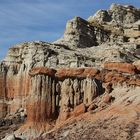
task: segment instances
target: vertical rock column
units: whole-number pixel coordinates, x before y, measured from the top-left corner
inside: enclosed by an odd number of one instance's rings
[[[5,102],[5,97],[6,99],[5,94],[5,77],[4,72],[0,72],[0,118],[2,118],[6,116],[7,112],[7,104]]]
[[[28,95],[30,86],[29,83],[29,79],[30,81],[28,74],[24,73],[20,74],[20,73],[17,75],[8,74],[6,78],[6,92],[7,90],[6,95],[9,101],[11,101],[11,103],[9,107],[9,113],[11,114],[15,113],[18,109],[23,108],[27,107],[26,106],[26,99]]]
[[[84,98],[84,102],[83,100],[84,104],[89,104],[97,97],[98,93],[97,89],[98,87],[94,79],[90,78],[86,78],[83,83]]]
[[[54,77],[54,73],[53,69],[52,72],[50,69],[51,73],[52,74],[44,73],[46,72],[40,74],[40,73],[33,74],[30,81],[31,83],[30,94],[28,98],[27,105],[27,122],[30,122],[34,124],[34,125],[42,123],[42,124],[44,123],[45,124],[52,120],[54,120],[55,117],[57,117],[57,110],[56,101],[57,103],[56,97],[57,99],[56,90],[56,81]]]
[[[37,75],[31,78],[31,92],[30,96],[28,100],[27,107],[27,112],[28,116],[27,119],[29,122],[38,123],[47,121],[53,119],[54,116],[55,118],[56,103],[55,86],[55,80],[52,78],[48,76],[42,75]]]
[[[75,79],[68,78],[66,79],[62,82],[61,91],[61,99],[60,110],[59,121],[63,121],[67,119],[68,117],[72,115],[72,112],[76,106],[80,105],[82,103],[87,104],[91,104],[93,100],[97,97],[99,93],[97,89],[98,89],[98,86],[95,80],[91,78],[86,78],[86,77],[83,79],[77,79],[77,77],[73,78]]]

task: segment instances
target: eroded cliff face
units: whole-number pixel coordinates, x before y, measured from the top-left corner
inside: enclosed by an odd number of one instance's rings
[[[95,82],[99,81],[96,78],[96,80],[92,77],[87,78],[86,79],[87,75],[82,75],[86,68],[76,69],[58,69],[60,70],[56,71],[53,69],[46,68],[41,67],[43,68],[35,68],[30,71],[31,81],[30,79],[31,84],[30,91],[29,99],[27,103],[27,111],[29,115],[28,116],[27,120],[35,122],[45,121],[50,120],[57,119],[59,115],[63,114],[66,110],[71,112],[76,106],[81,104],[82,103],[87,104],[91,104],[91,103],[95,97],[96,97],[100,94],[98,90],[98,88],[102,88]],[[68,72],[71,73],[69,72],[73,71],[77,72],[73,75],[69,75]],[[59,72],[63,70],[63,75]],[[61,119],[65,120],[64,118]],[[41,114],[44,113],[44,115]],[[43,108],[40,107],[42,106]]]
[[[89,20],[98,20],[99,24],[101,22],[113,22],[114,24],[123,25],[121,26],[126,26],[126,25],[134,23],[140,19],[139,12],[140,14],[140,10],[131,5],[123,5],[117,4],[113,4],[111,5],[109,10],[99,10],[95,15],[90,17]]]
[[[79,17],[75,17],[75,18],[69,21],[68,22],[66,26],[66,30],[65,30],[63,38],[55,42],[56,43],[60,44],[64,44],[71,47],[72,48],[82,48],[96,46],[104,42],[105,42],[109,41],[109,37],[110,33],[109,32],[95,26],[93,26],[87,21]]]
[[[122,71],[121,71],[117,68],[112,67],[113,64],[109,65],[107,68],[105,63],[105,69],[101,71],[94,68],[70,68],[64,69],[62,68],[57,70],[44,67],[39,67],[33,68],[29,73],[30,77],[30,89],[26,107],[27,111],[27,120],[24,126],[20,129],[20,134],[22,130],[22,137],[27,136],[29,138],[38,137],[42,132],[47,131],[53,127],[51,126],[63,123],[70,118],[78,116],[84,113],[95,109],[100,110],[110,102],[114,101],[115,98],[109,95],[115,87],[132,87],[134,88],[140,86],[140,79],[132,75],[137,74],[137,70],[135,73],[130,73],[130,67],[135,67],[129,64],[123,63],[118,63]],[[103,96],[103,103],[97,103],[96,98],[101,97],[99,96]],[[116,71],[111,72],[112,69]]]
[[[140,44],[139,39],[140,34],[139,27],[140,26],[139,22],[140,18],[139,14],[140,10],[130,6],[112,5],[110,9],[97,12],[96,15],[92,16],[87,20],[77,17],[69,21],[66,26],[66,29],[62,38],[52,43],[43,42],[41,41],[27,42],[16,45],[9,49],[8,53],[4,60],[0,64],[0,126],[10,126],[16,123],[16,124],[25,123],[15,134],[22,138],[31,139],[42,136],[46,132],[66,122],[70,119],[93,112],[99,112],[114,105],[114,108],[121,103],[125,106],[122,99],[119,97],[128,98],[131,90],[135,93],[132,98],[135,98],[134,102],[138,103],[140,80],[139,76],[140,72],[140,65],[139,60],[140,56],[139,49]],[[124,87],[126,95],[119,93],[124,91]],[[117,91],[118,87],[121,91]],[[126,99],[130,104],[129,100]],[[3,134],[2,137],[6,135]]]
[[[22,134],[22,137],[34,138],[39,136],[42,132],[48,131],[50,129],[55,125],[61,123],[65,121],[69,118],[76,115],[80,115],[82,113],[86,112],[87,108],[86,106],[90,105],[95,98],[102,93],[101,89],[103,88],[102,85],[99,80],[95,79],[94,76],[99,73],[99,71],[92,68],[83,68],[59,69],[57,70],[44,67],[37,67],[30,70],[29,74],[30,78],[29,83],[30,81],[30,86],[29,95],[25,98],[27,98],[26,103],[27,116],[27,120],[23,126],[19,129],[18,134]],[[79,108],[77,112],[76,110],[77,106],[81,106],[82,103],[82,109],[79,113]],[[91,75],[87,77],[86,71],[90,71]],[[63,75],[62,73],[63,70]]]

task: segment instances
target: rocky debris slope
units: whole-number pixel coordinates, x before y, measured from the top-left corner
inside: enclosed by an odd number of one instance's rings
[[[138,87],[131,87],[118,85],[114,85],[113,87],[113,91],[112,91],[108,94],[104,94],[98,97],[94,100],[94,104],[98,106],[86,113],[81,113],[80,116],[71,118],[69,119],[64,123],[57,126],[51,131],[44,134],[40,136],[40,138],[45,139],[51,140],[52,139],[72,140],[83,139],[90,139],[113,140],[123,139],[126,140],[133,139],[131,140],[139,139],[140,137],[140,127],[139,123],[140,119],[139,112],[140,107],[139,104],[140,100],[139,96],[140,96],[139,92],[140,88]],[[109,96],[113,98],[115,98],[111,100],[106,100]]]
[[[95,116],[94,111],[100,115],[97,117],[103,116],[109,112],[113,115],[114,109],[121,104],[124,109],[113,116],[118,118],[114,120],[118,121],[122,117],[119,115],[129,109],[129,104],[132,109],[138,108],[140,79],[140,65],[139,61],[140,57],[140,10],[132,6],[124,6],[116,4],[112,4],[109,10],[103,10],[99,11],[94,15],[85,20],[79,17],[76,17],[68,22],[63,37],[52,43],[37,41],[18,44],[10,48],[6,57],[0,64],[0,114],[1,122],[5,123],[5,125],[0,127],[0,129],[6,129],[1,133],[3,138],[6,134],[4,133],[13,131],[18,128],[13,127],[18,121],[19,125],[23,125],[15,133],[14,139],[17,136],[23,139],[33,139],[36,137],[44,137],[44,139],[49,138],[46,132],[70,120],[84,115],[87,120]],[[91,135],[85,130],[86,136],[81,137],[76,135],[76,133],[69,135],[67,131],[65,134],[70,139],[75,136],[86,139],[91,138]],[[109,115],[107,118],[107,122],[112,123],[107,130],[101,129],[105,135],[109,130],[116,126]],[[123,139],[131,139],[135,132],[131,131],[124,136],[131,135]],[[60,137],[59,132],[55,134],[53,132],[48,135],[54,136],[54,139]],[[89,127],[90,122],[78,131],[82,131]],[[104,135],[100,135],[98,136],[93,136],[97,139],[103,139]],[[121,127],[117,128],[115,135],[119,134]],[[100,126],[100,122],[96,122],[98,130]],[[138,109],[134,113],[139,114]],[[59,129],[63,133],[63,127]],[[113,137],[113,131],[109,136]],[[127,111],[126,116],[130,114]],[[72,131],[76,129],[75,126]],[[126,106],[126,100],[128,104]],[[19,110],[23,110],[20,113]],[[85,114],[90,114],[89,116]],[[97,121],[93,119],[94,122]]]
[[[6,118],[0,119],[0,139],[4,138],[5,136],[5,134],[12,133],[21,127],[21,126],[26,120],[27,115],[25,110],[24,109],[20,109],[14,114],[10,115],[10,114],[5,117]],[[6,140],[8,139],[6,136]],[[10,137],[9,139],[11,140]]]
[[[104,119],[98,119],[98,120],[94,122],[88,121],[84,119],[73,122],[65,125],[61,128],[55,131],[48,134],[45,135],[47,136],[42,136],[42,139],[53,140],[53,139],[64,140],[75,140],[79,139],[84,140],[86,139],[93,140],[94,137],[94,140],[102,139],[100,140],[115,140],[122,139],[126,140],[133,139],[139,139],[140,137],[139,133],[140,131],[139,121],[140,121],[139,117],[132,122],[125,122],[125,124],[123,118],[121,121],[119,117],[112,116],[112,117]],[[115,130],[115,134],[114,132]]]

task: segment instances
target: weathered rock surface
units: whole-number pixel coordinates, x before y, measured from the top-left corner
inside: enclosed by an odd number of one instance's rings
[[[95,82],[99,80],[95,80],[91,77],[89,78],[85,78],[89,75],[86,72],[90,70],[91,74],[94,74],[100,71],[90,68],[80,68],[58,69],[57,71],[53,69],[45,68],[33,68],[29,73],[32,78],[31,79],[30,95],[29,99],[27,103],[27,113],[30,114],[29,117],[29,121],[33,120],[35,122],[40,122],[41,120],[41,116],[44,116],[44,120],[42,117],[42,121],[47,121],[47,119],[50,119],[57,118],[59,113],[61,116],[61,110],[62,112],[69,109],[73,110],[76,106],[82,103],[86,104],[90,104],[94,98],[98,96],[98,94],[102,94],[97,91],[98,87],[99,88],[97,83]],[[37,106],[39,107],[37,112]],[[41,110],[41,106],[43,107]],[[41,113],[46,113],[44,114]]]
[[[90,25],[87,21],[79,17],[75,17],[75,18],[69,21],[68,22],[66,26],[66,28],[63,39],[62,39],[58,41],[57,42],[57,43],[61,42],[66,44],[67,46],[67,42],[68,43],[76,47],[80,47],[81,48],[94,46],[96,43],[95,37],[96,39],[96,37],[94,33],[94,28],[91,26]]]
[[[105,63],[104,65],[104,69],[110,70],[114,71],[112,70],[116,71],[115,70],[119,72],[132,74],[136,74],[137,71],[135,66],[131,64],[127,63],[113,63],[109,62],[111,63]]]
[[[97,20],[99,23],[102,22],[111,22],[113,24],[125,26],[129,24],[133,24],[134,23],[140,19],[140,10],[130,5],[123,5],[117,4],[113,4],[111,5],[109,10],[99,10],[95,15],[90,17],[89,20],[89,21],[93,20]]]
[[[114,86],[118,85],[135,86],[133,87],[140,86],[139,79],[134,79],[133,76],[134,73],[129,73],[129,71],[125,71],[125,74],[128,73],[130,77],[126,77],[126,76],[117,72],[113,73],[110,71],[106,71],[106,74],[104,74],[104,70],[102,71],[96,70],[101,75],[99,80],[95,79],[95,75],[90,77],[88,72],[84,77],[78,76],[90,68],[75,68],[63,69],[63,68],[55,70],[56,69],[42,68],[37,67],[32,69],[29,73],[31,77],[30,80],[30,93],[28,97],[27,106],[27,121],[25,124],[25,129],[21,131],[31,128],[32,132],[35,135],[32,137],[36,137],[41,134],[42,131],[46,131],[51,128],[51,124],[55,124],[57,121],[57,124],[64,122],[70,118],[76,117],[84,113],[84,112],[94,110],[100,108],[106,108],[108,104],[112,103],[116,99],[110,95],[105,94],[103,98],[101,103],[95,104],[93,102],[105,92],[102,86],[102,82],[106,83],[110,83]],[[95,72],[95,69],[90,69],[91,74]],[[27,136],[29,132],[28,131],[24,134],[21,134]],[[83,72],[79,72],[80,69]],[[127,69],[128,64],[126,64]]]
[[[114,91],[109,95],[115,98],[115,100],[110,104],[112,105],[105,104],[103,108],[101,108],[102,103],[103,99],[102,97],[98,97],[94,102],[94,103],[98,104],[98,108],[95,108],[97,109],[89,112],[90,113],[81,114],[80,116],[68,121],[58,127],[57,126],[54,130],[40,136],[43,139],[49,139],[47,140],[56,139],[72,140],[75,139],[98,139],[105,140],[109,139],[113,140],[124,139],[139,139],[140,137],[139,131],[140,132],[139,118],[140,120],[139,111],[140,106],[138,105],[140,100],[139,95],[140,97],[139,91],[139,87],[136,88],[126,87],[117,86]]]
[[[87,20],[77,17],[67,22],[66,29],[62,38],[52,43],[43,42],[41,41],[27,42],[16,45],[10,48],[6,57],[0,64],[0,129],[1,139],[5,136],[7,132],[15,131],[21,124],[22,126],[17,132],[16,130],[14,138],[15,140],[17,135],[23,139],[32,139],[36,138],[49,139],[70,139],[77,138],[90,139],[94,137],[96,139],[113,138],[117,136],[119,140],[121,138],[120,134],[121,128],[114,122],[122,119],[121,123],[122,128],[126,128],[121,115],[128,116],[130,115],[130,120],[127,120],[128,123],[136,121],[130,128],[128,133],[123,132],[123,139],[139,139],[139,134],[130,129],[135,129],[139,132],[139,126],[137,122],[139,119],[139,105],[140,67],[139,63],[140,55],[140,10],[132,6],[124,6],[116,4],[113,4],[109,10],[101,10]],[[61,127],[61,126],[70,120],[77,118],[81,119],[81,116],[93,119],[96,126],[88,122],[87,123],[83,122],[82,129],[73,126],[72,133],[69,129],[65,133]],[[49,130],[58,127],[60,128],[55,135],[52,131],[52,133],[46,134]],[[106,116],[108,124],[102,125],[100,124],[107,121],[102,120],[102,116]],[[94,130],[101,130],[102,136]],[[111,131],[115,126],[117,133]],[[75,129],[78,129],[79,134],[75,133]],[[130,108],[135,111],[129,112]],[[97,119],[101,119],[101,121],[96,121]],[[109,137],[106,134],[110,132]],[[111,115],[113,115],[113,119],[112,121]],[[14,126],[18,123],[18,127]],[[5,129],[2,133],[1,129]],[[67,127],[69,127],[69,122]]]

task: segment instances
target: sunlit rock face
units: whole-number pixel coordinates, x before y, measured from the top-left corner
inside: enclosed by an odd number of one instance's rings
[[[5,94],[5,76],[3,72],[0,72],[0,110],[1,114],[0,112],[0,118],[2,118],[6,116],[8,110],[7,109],[7,104],[5,102],[6,99]]]
[[[52,127],[51,125],[63,123],[70,118],[76,117],[89,111],[94,110],[100,106],[95,104],[97,97],[103,96],[103,102],[108,104],[114,100],[114,98],[108,94],[112,92],[113,88],[111,88],[120,85],[121,89],[124,85],[127,87],[131,87],[131,86],[135,87],[140,86],[140,80],[132,76],[137,73],[131,69],[134,65],[126,63],[111,63],[109,64],[105,64],[105,68],[101,71],[94,68],[67,68],[53,69],[45,67],[38,67],[34,68],[29,71],[30,82],[30,88],[28,98],[26,102],[27,116],[27,120],[24,125],[22,129],[24,135],[29,135],[30,130],[33,134],[33,137],[37,137],[41,133],[44,131],[48,131]],[[116,72],[111,69],[115,70],[116,67]],[[113,67],[108,67],[111,65]],[[120,69],[117,68],[118,65]],[[126,69],[122,68],[126,67]]]
[[[134,65],[126,63],[107,63],[109,64],[105,64],[104,69],[105,67],[106,72],[97,70],[98,69],[92,68],[65,68],[57,69],[57,70],[44,67],[40,67],[34,68],[29,72],[30,77],[31,75],[30,84],[30,94],[28,98],[27,107],[27,111],[29,115],[28,114],[27,120],[33,122],[37,123],[38,122],[46,122],[49,120],[56,120],[63,121],[72,116],[75,107],[83,103],[83,104],[88,105],[92,104],[95,98],[103,94],[104,90],[102,85],[103,81],[105,83],[109,83],[113,84],[113,85],[126,83],[129,87],[129,85],[139,86],[139,82],[138,79],[133,78],[132,74],[138,74],[134,70]],[[116,71],[112,72],[111,72],[113,68],[114,71],[116,67]],[[125,74],[129,74],[126,78]],[[119,73],[122,72],[122,74]]]
[[[30,94],[28,98],[27,105],[27,115],[28,113],[27,121],[37,123],[50,121],[48,120],[56,120],[60,114],[60,118],[61,118],[61,114],[67,110],[71,111],[69,113],[73,111],[74,108],[82,103],[86,104],[90,104],[99,94],[103,94],[97,90],[99,87],[95,79],[91,77],[87,78],[86,79],[87,75],[84,74],[84,70],[85,71],[89,70],[85,68],[75,69],[71,68],[67,69],[59,69],[57,72],[56,70],[43,67],[31,69],[30,73],[31,79],[30,78],[31,85],[30,90]],[[95,69],[92,69],[93,71],[90,70],[91,73],[94,72],[94,77],[98,73],[95,73]],[[76,71],[73,74],[72,71]]]
[[[109,62],[111,63],[106,63],[104,64],[104,68],[110,70],[116,70],[123,73],[136,74],[137,73],[137,69],[136,68],[133,64],[125,63],[113,63]]]
[[[39,134],[52,128],[52,124],[57,124],[65,121],[76,114],[80,114],[85,112],[86,110],[86,105],[87,105],[91,104],[94,99],[99,95],[103,93],[103,91],[99,90],[99,88],[103,88],[100,80],[97,80],[97,79],[93,77],[99,74],[99,70],[98,70],[91,68],[70,68],[64,69],[62,68],[57,70],[45,67],[37,67],[30,70],[29,73],[30,80],[29,81],[30,84],[29,93],[27,97],[26,104],[27,116],[27,120],[19,132],[23,131],[22,132],[25,137],[26,134],[29,138],[32,131],[33,137],[37,137]],[[76,107],[83,103],[83,107],[85,108],[83,112],[77,113],[76,109]],[[90,74],[85,72],[90,71]]]
[[[92,16],[88,19],[89,21],[93,20],[97,20],[99,23],[106,22],[111,22],[113,24],[124,26],[129,25],[127,24],[132,24],[139,20],[140,18],[139,13],[140,15],[140,10],[130,5],[123,5],[117,4],[113,4],[111,5],[109,10],[101,10],[97,11],[97,13],[93,16]]]
[[[100,44],[103,42],[109,41],[109,36],[110,34],[102,29],[95,26],[93,26],[87,21],[79,17],[75,17],[75,18],[67,22],[67,23],[63,38],[62,38],[54,43],[63,44],[67,46],[71,46],[69,47],[73,49],[78,48],[85,48],[99,45]]]
[[[75,17],[67,22],[65,31],[63,37],[52,43],[37,41],[18,44],[10,48],[4,60],[3,59],[0,63],[0,127],[7,127],[2,134],[2,137],[0,131],[0,139],[6,135],[7,129],[15,131],[17,129],[21,126],[19,130],[14,133],[24,139],[28,138],[32,139],[43,135],[42,139],[46,139],[46,133],[61,124],[61,125],[70,120],[82,117],[88,115],[92,118],[100,118],[106,115],[110,116],[111,112],[115,112],[115,108],[121,105],[127,110],[127,107],[132,104],[137,108],[139,100],[140,72],[140,65],[139,61],[140,57],[140,10],[131,6],[124,6],[116,4],[112,4],[109,10],[100,10],[94,15],[85,20],[79,17]],[[106,113],[98,114],[101,111],[105,111]],[[135,114],[140,114],[137,110]],[[16,124],[16,128],[12,125]]]
[[[27,121],[37,123],[46,122],[52,119],[53,120],[58,114],[58,110],[59,104],[57,104],[56,99],[58,98],[55,90],[56,86],[56,81],[52,77],[41,75],[37,75],[31,78],[31,89],[29,98],[27,104],[27,111],[28,117]]]

